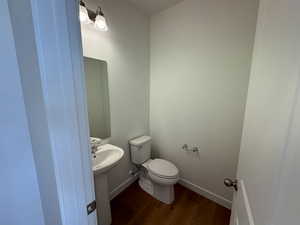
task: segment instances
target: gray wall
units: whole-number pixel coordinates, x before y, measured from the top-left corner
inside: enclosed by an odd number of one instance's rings
[[[82,35],[84,56],[95,58],[107,61],[108,65],[108,73],[111,119],[111,137],[110,142],[115,145],[119,146],[125,150],[125,154],[124,158],[117,167],[112,170],[109,177],[110,190],[118,186],[129,177],[128,173],[131,167],[128,144],[128,140],[132,138],[143,134],[148,133],[148,115],[149,111],[148,107],[149,77],[149,19],[138,11],[130,4],[125,1],[111,0],[98,1],[96,0],[85,1],[89,7],[95,9],[100,3],[107,18],[109,28],[109,32],[100,32],[82,26]]]
[[[255,30],[258,1],[238,0],[186,0],[156,15],[151,18],[151,49],[150,126],[155,154],[174,162],[179,167],[181,177],[194,184],[226,199],[231,200],[232,192],[224,187],[223,182],[224,177],[235,177],[238,158],[250,68],[251,57]],[[200,146],[200,154],[186,154],[180,147],[185,143]]]

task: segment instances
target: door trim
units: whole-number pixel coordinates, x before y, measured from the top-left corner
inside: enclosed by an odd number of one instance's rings
[[[253,215],[247,193],[245,184],[243,180],[239,179],[238,180],[238,191],[234,191],[232,210],[231,212],[230,225],[239,225],[240,223],[240,219],[243,219],[242,224],[249,225],[255,225]]]
[[[79,138],[83,171],[84,171],[84,176],[85,194],[86,204],[95,200],[94,179],[91,162],[92,158],[89,137],[90,135],[88,117],[88,110],[87,103],[85,78],[84,74],[83,53],[81,34],[81,29],[79,19],[79,0],[73,0],[77,3],[75,4],[71,1],[66,1],[67,7],[67,18],[69,30],[70,52],[71,57],[74,80],[73,79],[75,91],[74,95],[75,95],[77,117],[77,121],[79,128]],[[97,224],[97,209],[94,212],[90,214],[88,218],[89,222],[89,225],[93,225]]]
[[[247,214],[249,223],[251,224],[249,225],[255,225],[253,216],[250,204],[248,197],[248,196],[245,185],[243,180],[239,180],[238,185],[239,183],[239,191],[241,191],[244,201]]]

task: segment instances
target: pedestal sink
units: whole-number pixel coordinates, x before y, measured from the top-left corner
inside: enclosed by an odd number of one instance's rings
[[[107,177],[107,172],[112,168],[117,165],[120,160],[124,155],[124,151],[120,148],[116,146],[110,144],[106,144],[97,148],[97,150],[93,157],[93,170],[95,182],[95,187],[97,207],[98,225],[110,225],[112,220],[111,217],[110,201],[109,197]]]

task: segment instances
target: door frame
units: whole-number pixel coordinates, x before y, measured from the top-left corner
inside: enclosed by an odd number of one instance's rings
[[[67,17],[69,30],[70,52],[71,60],[72,62],[75,93],[77,120],[79,131],[80,148],[81,152],[82,163],[82,167],[84,174],[85,194],[86,202],[89,203],[95,200],[94,179],[92,168],[92,155],[90,150],[90,139],[89,141],[90,134],[88,118],[87,95],[84,72],[83,53],[81,34],[81,28],[79,18],[79,0],[72,0],[76,3],[74,4],[70,1],[66,1],[67,7]],[[89,221],[89,225],[93,225],[97,224],[96,210],[92,215],[88,217]]]

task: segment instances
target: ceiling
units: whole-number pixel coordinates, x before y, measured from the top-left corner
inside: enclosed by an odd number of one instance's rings
[[[145,12],[146,14],[151,15],[152,15],[170,7],[175,4],[182,1],[183,0],[127,0],[134,4],[138,8]]]

